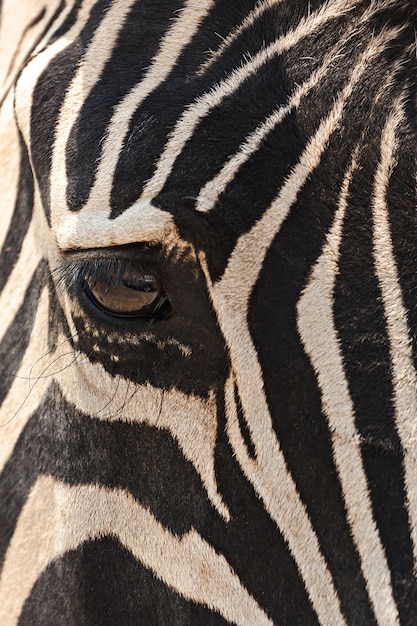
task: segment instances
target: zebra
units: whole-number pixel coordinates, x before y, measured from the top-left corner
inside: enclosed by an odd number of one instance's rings
[[[211,625],[264,626],[349,625],[410,626],[417,623],[417,374],[416,202],[417,4],[409,0],[4,0],[0,4],[1,59],[0,142],[0,358],[0,624],[5,625]]]

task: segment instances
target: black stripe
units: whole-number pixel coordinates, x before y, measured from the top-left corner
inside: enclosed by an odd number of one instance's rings
[[[178,445],[166,430],[140,423],[108,422],[84,415],[63,398],[57,384],[53,383],[44,401],[25,427],[1,476],[0,483],[0,501],[8,503],[0,512],[1,543],[0,552],[0,564],[3,559],[20,512],[37,477],[42,474],[50,475],[71,485],[84,484],[98,484],[113,488],[122,488],[129,492],[174,534],[181,536],[192,528],[212,524],[217,515],[208,501],[205,490],[192,464],[185,459]]]
[[[41,33],[33,43],[30,49],[19,67],[24,68],[28,60],[51,26],[65,6],[64,0],[62,0],[61,3],[52,16],[45,25]],[[21,44],[29,30],[42,20],[46,13],[46,9],[42,9],[38,14],[26,27],[23,32],[12,59],[7,74],[13,69],[13,65],[17,56]],[[3,104],[10,90],[6,90],[3,96],[0,100],[0,109]]]
[[[380,147],[379,143],[385,118],[384,111],[378,110],[373,117],[372,136],[367,137],[358,171],[354,175],[350,188],[350,194],[340,253],[339,274],[336,281],[334,315],[343,354],[344,363],[356,416],[356,426],[362,438],[362,457],[368,480],[374,515],[391,572],[394,596],[398,604],[401,624],[414,624],[416,617],[416,585],[413,570],[413,553],[406,506],[407,498],[404,482],[403,455],[401,443],[394,423],[393,390],[391,376],[391,359],[381,292],[376,277],[373,256],[373,241],[371,203],[373,175],[376,170]],[[392,102],[394,97],[387,94],[386,103]]]
[[[213,11],[201,26],[195,40],[189,44],[169,77],[143,104],[132,118],[128,141],[119,158],[112,194],[112,217],[117,217],[138,199],[147,180],[151,178],[168,137],[185,110],[238,68],[245,60],[244,53],[255,54],[285,32],[290,20],[290,15],[274,20],[274,10],[260,20],[263,29],[259,32],[253,28],[246,30],[218,61],[203,75],[193,75],[197,68],[196,59],[201,58],[201,41],[211,41],[209,48],[216,48],[217,34],[213,37],[213,29],[217,22]],[[157,203],[163,208],[174,211],[182,208],[189,198],[194,198],[203,183],[214,175],[227,157],[236,150],[240,141],[280,102],[284,102],[290,90],[281,58],[277,56],[243,83],[239,89],[211,111],[200,123],[177,162]],[[316,33],[297,45],[298,55],[309,55],[317,37]],[[334,46],[334,40],[327,34],[322,37],[322,46]],[[301,65],[297,62],[294,80],[303,73],[302,66],[309,68],[309,62]],[[341,29],[346,22],[346,17],[334,21],[333,27]],[[175,189],[175,196],[170,195]],[[153,119],[154,125],[148,122]]]
[[[12,321],[0,345],[0,359],[3,364],[7,363],[7,367],[2,367],[2,374],[0,378],[0,406],[9,391],[29,343],[30,337],[33,327],[37,310],[37,305],[44,282],[46,266],[45,262],[40,262],[35,272],[31,282],[27,290],[22,304]],[[3,416],[3,420],[13,418],[12,415]]]
[[[219,436],[216,452],[216,471],[220,490],[226,494],[226,501],[232,513],[232,521],[227,523],[217,514],[207,500],[205,491],[192,465],[184,459],[177,445],[165,431],[142,424],[109,423],[83,415],[62,398],[58,389],[54,384],[43,403],[24,429],[0,480],[0,498],[8,504],[0,512],[0,525],[2,532],[0,553],[1,561],[7,548],[20,512],[37,477],[42,474],[50,475],[69,484],[98,484],[127,490],[169,530],[180,536],[194,527],[220,553],[224,554],[239,577],[258,602],[279,624],[283,615],[288,616],[287,624],[296,623],[297,618],[302,618],[304,624],[316,625],[317,621],[287,546],[247,480],[243,478],[225,434],[222,402],[219,402],[220,414]],[[150,588],[148,593],[157,597],[158,591]],[[30,600],[31,611],[37,602]],[[41,578],[38,589],[44,586]]]
[[[319,119],[316,103],[320,100],[325,111],[332,107],[334,94],[341,90],[352,68],[357,60],[359,46],[349,58],[349,64],[344,57],[343,65],[337,68],[336,79],[334,74],[335,70],[330,70],[323,80],[304,97],[298,109],[287,115],[280,124],[266,136],[261,145],[240,168],[218,199],[213,209],[204,215],[204,219],[213,229],[212,236],[206,236],[205,231],[200,235],[201,228],[193,222],[190,228],[187,224],[189,211],[195,204],[192,194],[181,204],[181,195],[175,191],[169,194],[162,193],[154,202],[160,207],[173,213],[182,237],[192,239],[196,246],[204,249],[212,279],[217,281],[223,273],[239,236],[248,231],[262,216],[266,209],[276,197],[279,189],[297,163],[310,137],[309,133],[318,126]],[[322,59],[309,58],[304,64],[289,65],[286,59],[283,61],[286,68],[285,89],[281,95],[283,101],[321,65]],[[202,155],[196,148],[194,155],[196,164],[207,160],[207,151]],[[303,44],[299,55],[306,54],[313,43],[309,37]],[[323,47],[327,50],[330,46],[328,35],[324,35]],[[217,240],[217,245],[212,244],[213,235]],[[358,41],[353,36],[352,45]],[[250,107],[246,109],[250,117]],[[235,125],[241,124],[239,119]]]
[[[86,543],[49,565],[38,580],[26,602],[18,622],[19,626],[31,626],[38,624],[44,626],[55,626],[59,623],[68,626],[114,626],[118,623],[122,626],[224,626],[229,623],[217,613],[182,597],[156,577],[157,576],[137,562],[127,549],[120,545],[115,538],[108,537]]]
[[[348,623],[354,623],[356,614],[362,615],[363,623],[372,624],[375,620],[361,569],[360,559],[352,539],[342,492],[333,458],[332,439],[326,419],[322,412],[321,399],[316,376],[301,344],[297,324],[297,305],[312,268],[321,253],[325,235],[331,227],[344,176],[356,139],[361,133],[366,122],[357,112],[362,85],[359,85],[346,105],[343,118],[339,128],[332,136],[318,168],[311,174],[267,254],[262,270],[249,302],[249,324],[264,376],[264,384],[276,432],[289,468],[318,537],[322,552],[328,564]],[[308,120],[314,120],[307,99],[298,112],[298,120],[304,133],[309,127]],[[321,93],[321,119],[332,107],[335,90]],[[374,71],[371,67],[366,78],[368,95],[378,91],[378,85],[371,78]]]
[[[416,216],[417,196],[415,183],[416,179],[416,163],[413,157],[414,151],[414,137],[411,131],[415,116],[415,108],[411,92],[405,99],[406,115],[406,121],[399,130],[398,137],[400,143],[397,156],[398,160],[397,164],[392,171],[387,192],[387,202],[389,214],[390,229],[394,251],[395,260],[408,321],[413,352],[414,364],[417,370],[417,321],[416,242],[417,220]]]
[[[61,26],[58,27],[56,31],[52,33],[50,38],[49,43],[50,44],[66,34],[71,28],[75,23],[79,13],[82,6],[83,0],[76,0],[71,10],[65,19]],[[60,4],[60,8],[65,8],[65,5]]]
[[[68,182],[67,191],[67,202],[71,210],[78,211],[87,200],[90,190],[95,178],[96,166],[101,154],[103,136],[117,105],[132,88],[135,84],[139,83],[147,71],[153,57],[157,51],[162,37],[172,22],[173,17],[183,4],[175,0],[167,0],[164,4],[164,10],[155,14],[155,3],[151,0],[146,1],[140,0],[134,4],[128,15],[104,69],[99,79],[84,103],[81,113],[72,130],[66,149]],[[83,40],[83,47],[86,51],[86,46]]]
[[[256,452],[251,436],[250,432],[241,402],[238,390],[236,384],[234,386],[234,399],[235,399],[237,415],[242,436],[244,440],[249,455],[252,459],[256,459]]]
[[[215,470],[219,490],[231,514],[230,522],[217,521],[213,526],[199,529],[218,552],[224,554],[236,574],[258,603],[267,613],[275,624],[318,626],[317,617],[312,607],[296,564],[283,537],[267,512],[263,503],[248,480],[243,474],[227,436],[224,403],[224,399],[219,390],[218,397],[218,433],[215,460]]]
[[[132,118],[130,125],[129,138],[120,156],[116,170],[112,195],[112,217],[117,217],[139,197],[146,181],[152,176],[157,160],[161,153],[168,137],[186,107],[212,88],[216,83],[224,77],[225,69],[227,74],[237,67],[242,61],[241,51],[235,45],[224,61],[223,56],[206,75],[196,75],[197,70],[207,57],[207,50],[216,48],[222,40],[245,16],[253,7],[253,2],[245,1],[233,6],[226,0],[219,0],[200,26],[197,34],[184,50],[168,78],[145,101]],[[275,29],[280,32],[282,26],[278,22]],[[203,156],[199,154],[198,163],[203,163]],[[270,34],[270,28],[265,34],[266,39]]]
[[[31,223],[32,218],[34,194],[34,182],[27,149],[22,136],[19,131],[20,164],[19,165],[19,177],[16,200],[13,214],[6,237],[0,252],[1,263],[0,268],[0,292],[2,291],[20,255],[23,242]]]
[[[33,93],[33,101],[31,113],[31,141],[30,152],[36,177],[38,181],[43,206],[49,223],[50,223],[50,180],[52,157],[52,150],[55,139],[54,130],[56,126],[60,110],[69,86],[76,72],[81,55],[93,37],[108,6],[108,0],[100,0],[93,9],[89,18],[79,37],[52,60],[39,78]],[[73,10],[65,24],[69,29],[78,12],[78,5],[75,5]],[[56,38],[56,33],[51,37]]]
[[[172,171],[161,192],[162,197],[171,193],[195,198],[205,183],[216,175],[230,156],[234,155],[243,141],[272,111],[276,107],[285,103],[291,88],[284,69],[282,59],[278,57],[273,59],[252,76],[247,78],[233,94],[223,100],[220,105],[210,110],[194,131],[175,163]],[[158,206],[164,206],[158,198],[155,201]]]
[[[317,246],[317,234],[296,236],[300,231],[300,215],[308,211],[308,202],[299,202],[268,253],[263,270],[252,296],[249,313],[250,326],[263,372],[265,388],[275,430],[289,468],[318,538],[322,552],[330,568],[345,616],[354,623],[354,614],[359,613],[367,617],[363,623],[373,624],[375,620],[369,602],[356,549],[353,544],[338,476],[334,463],[331,437],[326,420],[322,413],[321,400],[315,375],[300,343],[296,322],[296,306],[313,258],[319,253]],[[270,275],[274,275],[275,289],[271,284]]]
[[[275,109],[288,103],[290,96],[302,82],[308,79],[318,63],[309,56],[318,39],[324,50],[334,48],[334,33],[314,33],[297,43],[296,49],[297,61],[292,65],[292,53],[278,55],[262,65],[253,75],[246,78],[236,90],[210,111],[200,122],[177,159],[160,195],[154,201],[157,205],[168,210],[181,208],[181,196],[195,198],[205,183],[212,179],[231,156],[238,152],[238,148],[247,138]],[[263,159],[259,171],[246,175],[240,172],[229,185],[229,191],[240,195],[230,210],[239,212],[238,222],[243,228],[247,217],[243,214],[243,207],[253,210],[253,204],[259,205],[264,199],[263,187],[273,179],[276,192],[276,180],[282,180],[284,176],[276,175],[271,169],[277,162],[288,171],[293,163],[294,155],[301,153],[298,132],[290,125],[287,136],[280,128],[279,140],[274,142],[273,132],[265,139],[262,154]],[[281,19],[279,31],[269,13],[262,18],[259,32],[250,30],[247,36],[250,42],[240,41],[240,56],[244,50],[248,59],[254,47],[253,56],[278,37],[285,21]],[[337,80],[341,83],[357,55],[351,55],[348,62],[339,69]],[[346,28],[346,16],[332,23],[333,28]],[[337,88],[333,69],[331,73],[333,94]],[[243,60],[241,55],[231,70],[229,76]],[[218,207],[220,213],[227,215],[227,205]],[[308,59],[299,64],[299,57]]]

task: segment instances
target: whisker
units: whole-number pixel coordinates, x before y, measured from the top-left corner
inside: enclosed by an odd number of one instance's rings
[[[77,361],[79,357],[82,353],[81,351],[77,351],[75,356],[73,360],[62,368],[54,371],[45,375],[45,374],[56,362],[65,357],[73,353],[72,350],[59,355],[48,364],[40,374],[36,376],[32,376],[28,378],[29,381],[34,380],[36,381],[32,387],[32,390],[37,381],[46,378],[48,378],[62,372],[63,371],[72,365]]]
[[[111,398],[102,408],[95,412],[91,414],[92,417],[96,416],[101,413],[109,406],[110,406],[116,396],[118,390],[120,385],[120,379],[119,377],[116,384],[116,388]]]
[[[89,358],[93,351],[90,351],[89,355],[85,354],[83,358],[79,361],[79,358],[82,353],[78,352],[75,358],[68,364],[63,368],[45,376],[44,374],[47,369],[63,356],[71,353],[69,352],[65,353],[65,354],[58,357],[47,366],[40,375],[34,378],[34,384],[30,386],[29,390],[24,398],[18,407],[13,415],[5,422],[0,425],[0,429],[5,427],[12,422],[26,403],[29,397],[33,391],[37,384],[41,379],[48,378],[57,374],[74,365],[77,361],[82,363],[82,360]]]
[[[29,376],[15,375],[15,378],[26,380],[31,380],[32,376],[32,372],[34,368],[39,362],[56,351],[60,347],[64,344],[77,337],[79,333],[78,332],[74,334],[67,337],[61,342],[55,346],[50,350],[37,359],[32,365],[29,372]]]

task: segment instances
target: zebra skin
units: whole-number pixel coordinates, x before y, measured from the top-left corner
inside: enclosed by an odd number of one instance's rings
[[[397,0],[1,0],[0,215],[0,625],[57,626],[155,625],[414,626],[417,622],[417,258],[416,165],[417,121],[416,2]]]

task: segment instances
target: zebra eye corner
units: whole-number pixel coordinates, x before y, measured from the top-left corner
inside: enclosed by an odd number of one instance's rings
[[[96,279],[88,276],[84,277],[83,285],[85,294],[91,303],[101,312],[116,318],[134,319],[145,318],[156,320],[165,320],[173,314],[172,308],[168,298],[163,291],[161,283],[154,275],[145,273],[125,272],[121,275],[103,275]]]

